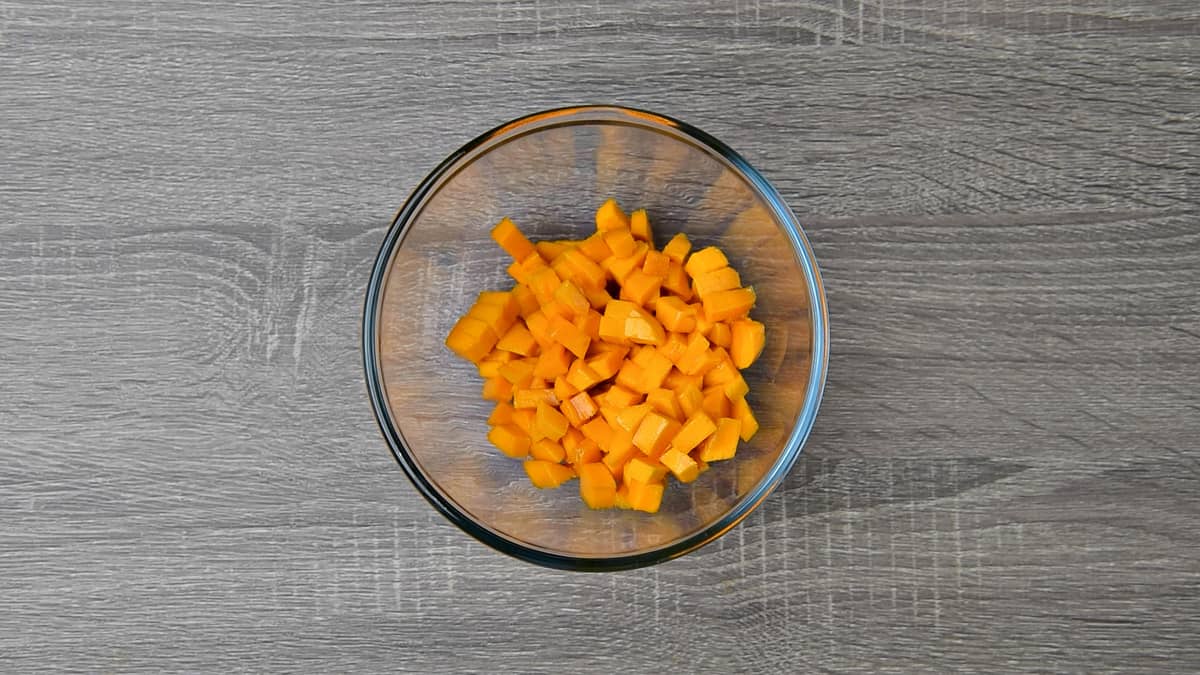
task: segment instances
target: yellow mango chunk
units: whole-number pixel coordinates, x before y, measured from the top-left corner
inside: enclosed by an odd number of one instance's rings
[[[663,483],[654,483],[644,484],[630,481],[628,490],[629,494],[628,501],[632,509],[649,513],[655,513],[660,509],[665,487]]]
[[[667,257],[676,262],[682,264],[686,258],[691,249],[692,245],[689,239],[684,233],[681,232],[674,235],[662,251]]]
[[[720,418],[717,423],[717,430],[701,446],[699,450],[699,458],[707,462],[730,459],[735,456],[737,446],[740,436],[740,423],[737,419],[727,418]]]
[[[476,364],[481,360],[492,350],[498,339],[494,331],[485,322],[470,316],[464,316],[455,325],[447,336],[445,343],[449,348],[461,357]]]
[[[623,473],[623,480],[633,482],[648,483],[661,481],[668,471],[667,467],[656,460],[644,455],[639,455],[629,460],[625,465]]]
[[[717,430],[717,424],[702,410],[697,410],[684,424],[671,442],[671,447],[685,454],[690,452],[699,445]]]
[[[526,457],[529,453],[531,442],[529,435],[515,425],[511,424],[504,424],[493,427],[488,434],[488,440],[506,455],[516,458]]]
[[[694,253],[687,259],[684,268],[688,275],[694,280],[702,274],[728,266],[728,260],[720,249],[710,246]]]
[[[630,224],[630,219],[620,207],[614,199],[607,199],[597,211],[595,217],[596,226],[598,230],[603,231],[621,228],[629,228]]]
[[[521,261],[536,253],[535,247],[530,242],[511,220],[504,217],[491,231],[491,237],[496,243],[516,260]]]
[[[738,288],[734,289],[712,292],[703,301],[704,312],[707,319],[714,322],[743,318],[755,304],[756,298],[755,292],[750,288]]]
[[[750,367],[762,352],[765,345],[765,326],[760,322],[750,319],[742,319],[731,323],[731,343],[729,347],[730,354],[736,367],[743,369]]]
[[[543,489],[557,487],[574,477],[574,473],[569,467],[550,461],[533,459],[523,462],[524,469],[531,482],[535,487]]]
[[[629,219],[629,227],[633,236],[638,239],[653,244],[653,239],[652,232],[647,212],[643,209],[639,209],[630,214]]]
[[[617,486],[613,475],[603,463],[581,464],[578,469],[580,482],[580,496],[589,508],[596,509],[612,508],[614,504]]]
[[[685,483],[694,481],[699,475],[699,465],[687,453],[671,447],[659,457],[659,462],[663,465],[681,482]]]
[[[740,421],[740,437],[742,441],[748,442],[757,432],[759,428],[759,424],[745,398],[742,398],[733,402],[732,409],[732,415]]]

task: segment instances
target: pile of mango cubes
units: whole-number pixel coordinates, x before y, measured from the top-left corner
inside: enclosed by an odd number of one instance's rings
[[[668,474],[681,482],[692,482],[714,461],[734,458],[739,441],[748,441],[759,428],[746,398],[749,388],[741,372],[757,359],[765,344],[764,325],[748,317],[756,298],[716,246],[694,252],[687,236],[679,232],[657,251],[646,211],[627,214],[611,199],[596,211],[596,230],[585,239],[532,242],[506,217],[491,232],[492,238],[514,259],[507,271],[517,284],[509,291],[483,291],[467,314],[458,320],[445,341],[450,350],[476,365],[484,380],[482,396],[497,403],[489,418],[489,440],[507,456],[522,460],[530,481],[539,488],[553,488],[577,477],[582,500],[593,509],[617,507],[655,513],[660,507]]]

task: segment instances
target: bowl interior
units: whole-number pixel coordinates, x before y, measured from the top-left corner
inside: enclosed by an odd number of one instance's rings
[[[785,449],[803,441],[794,432],[811,382],[813,325],[809,286],[793,242],[760,192],[724,157],[671,126],[627,114],[598,118],[570,117],[500,133],[461,156],[413,205],[407,226],[387,265],[376,322],[379,371],[393,428],[432,487],[470,519],[499,536],[529,548],[576,558],[609,558],[662,549],[713,526],[779,476],[772,472]],[[670,483],[659,514],[590,510],[580,501],[576,481],[552,491],[532,488],[518,461],[503,456],[487,442],[487,419],[493,404],[480,398],[481,380],[475,369],[442,346],[446,334],[482,290],[511,288],[506,254],[489,239],[489,229],[503,216],[511,217],[531,239],[580,238],[594,229],[594,210],[605,198],[614,197],[625,209],[647,208],[659,248],[676,232],[686,232],[696,248],[717,244],[759,297],[752,316],[767,325],[765,353],[745,374],[751,388],[749,400],[762,428],[732,461],[716,463],[693,484]]]

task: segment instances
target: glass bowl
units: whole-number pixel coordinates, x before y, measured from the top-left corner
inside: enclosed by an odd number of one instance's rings
[[[714,540],[745,518],[783,479],[797,459],[814,421],[823,390],[827,360],[827,321],[824,292],[812,251],[797,221],[776,190],[742,158],[714,137],[671,117],[615,106],[584,106],[545,111],[514,120],[477,137],[448,157],[420,184],[396,216],[378,255],[366,296],[363,329],[364,362],[369,393],[379,425],[398,463],[425,498],[443,515],[473,537],[502,552],[548,567],[591,571],[635,568],[674,558]],[[539,490],[530,485],[519,461],[504,456],[488,443],[486,420],[494,404],[481,398],[482,381],[475,368],[444,347],[446,334],[482,290],[511,288],[506,254],[488,238],[492,225],[507,215],[533,240],[580,238],[594,230],[594,209],[611,196],[627,210],[647,208],[658,248],[677,232],[686,232],[695,248],[718,245],[759,298],[751,316],[766,325],[767,342],[761,357],[744,374],[750,386],[748,399],[762,427],[732,460],[715,463],[693,483],[669,482],[659,513],[588,509],[581,500],[575,480],[557,489]]]

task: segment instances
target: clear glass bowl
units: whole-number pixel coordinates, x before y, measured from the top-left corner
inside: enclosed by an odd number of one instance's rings
[[[611,105],[556,109],[517,119],[481,135],[448,157],[423,181],[399,211],[382,245],[367,291],[363,329],[366,381],[379,425],[401,467],[428,501],[461,529],[499,551],[548,567],[582,570],[627,569],[669,560],[710,542],[744,519],[789,472],[812,426],[823,390],[827,359],[827,321],[824,292],[812,251],[795,218],[774,188],[742,158],[712,136],[666,116]],[[474,366],[453,355],[442,343],[451,327],[483,290],[510,288],[506,255],[489,238],[490,228],[503,216],[511,217],[531,239],[580,238],[594,229],[594,210],[610,196],[627,209],[647,208],[659,248],[676,232],[686,232],[696,248],[718,245],[759,297],[752,316],[766,325],[767,342],[762,357],[744,374],[750,386],[749,400],[761,424],[760,432],[729,461],[716,463],[693,484],[670,482],[658,514],[617,510],[591,511],[580,501],[576,481],[550,491],[532,488],[519,462],[502,455],[485,440],[491,403],[481,398],[481,381]]]

